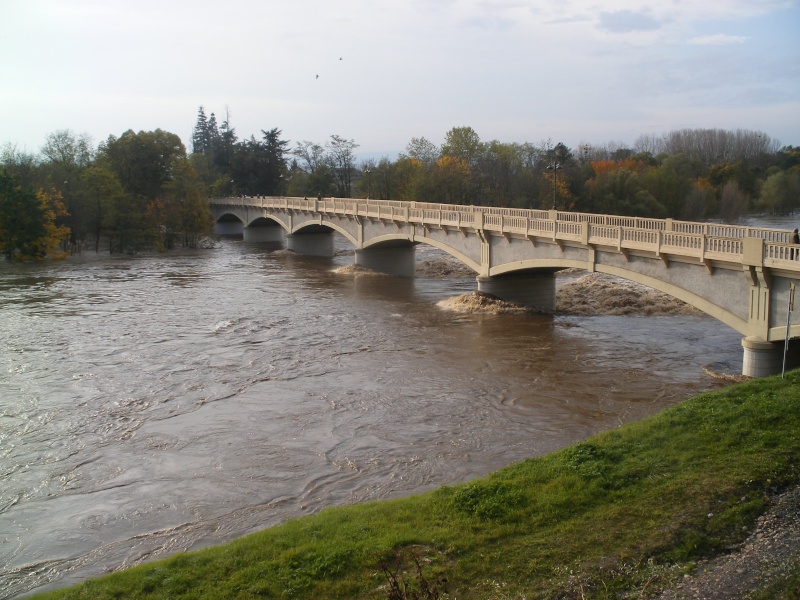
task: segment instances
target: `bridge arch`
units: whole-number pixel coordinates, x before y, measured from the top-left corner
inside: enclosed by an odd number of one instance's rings
[[[594,271],[611,275],[658,290],[687,304],[722,322],[743,335],[748,335],[748,325],[747,321],[700,296],[690,291],[663,280],[633,271],[609,265],[595,264]],[[503,265],[491,270],[490,275],[494,276],[509,275],[517,273],[574,268],[580,269],[590,272],[586,267],[585,261],[566,259],[529,259],[516,263]]]
[[[224,212],[215,220],[214,231],[215,234],[224,236],[229,235],[235,236],[243,234],[244,220],[237,214],[233,212]]]
[[[330,198],[242,197],[211,199],[211,208],[219,228],[273,220],[284,231],[288,248],[312,254],[333,256],[332,232],[338,232],[355,247],[357,265],[360,258],[389,269],[398,260],[407,266],[416,244],[425,243],[440,250],[476,272],[479,288],[510,300],[530,300],[533,305],[546,307],[554,297],[554,272],[567,267],[605,273],[648,286],[683,301],[744,335],[744,374],[758,376],[775,372],[784,337],[800,338],[800,323],[792,322],[787,305],[793,286],[800,285],[800,246],[792,241],[791,232],[764,228],[567,212],[450,205],[382,200]],[[790,354],[800,360],[800,349],[790,350]],[[529,293],[529,288],[538,288],[537,295]]]
[[[480,263],[473,260],[465,254],[452,247],[437,240],[428,238],[424,239],[419,239],[413,238],[414,243],[427,245],[438,249],[458,260],[463,264],[474,271],[476,274],[480,273],[481,267]],[[407,239],[412,239],[411,236],[403,236]]]
[[[598,265],[596,269],[599,272],[610,274],[657,290],[676,298],[722,322],[743,335],[748,335],[748,322],[704,298],[685,289],[665,281],[635,272],[607,265]]]
[[[292,223],[292,227],[286,231],[290,234],[296,234],[304,232],[311,233],[322,233],[321,228],[326,229],[331,232],[335,231],[339,233],[349,241],[354,247],[358,247],[358,241],[351,232],[338,224],[328,220],[322,219],[311,219],[298,223]]]
[[[271,226],[280,226],[286,232],[286,227],[280,220],[263,215],[257,215],[256,217],[245,224],[246,227]]]

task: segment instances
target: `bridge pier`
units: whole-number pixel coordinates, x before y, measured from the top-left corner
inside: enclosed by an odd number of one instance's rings
[[[286,236],[286,248],[297,253],[308,256],[331,257],[335,256],[334,239],[332,232],[316,232],[314,233],[303,233],[291,234]]]
[[[274,225],[269,226],[245,226],[243,229],[243,241],[252,243],[275,242],[283,242],[285,238],[284,231],[280,226]]]
[[[743,353],[743,360],[742,375],[754,377],[763,377],[781,373],[783,366],[783,361],[785,342],[769,342],[753,337],[744,337],[742,341]],[[786,359],[786,371],[800,366],[800,340],[795,339],[790,341]]]
[[[401,277],[413,277],[416,269],[415,254],[415,246],[411,244],[388,246],[375,246],[355,251],[355,264],[362,267],[378,272]]]
[[[554,272],[546,271],[512,275],[488,277],[481,276],[477,277],[479,291],[496,296],[503,300],[550,311],[555,310],[556,303],[555,276]]]

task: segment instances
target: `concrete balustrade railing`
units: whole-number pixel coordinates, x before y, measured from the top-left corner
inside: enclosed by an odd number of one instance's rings
[[[270,208],[357,216],[418,224],[426,226],[480,229],[506,234],[546,237],[555,241],[584,242],[584,227],[588,228],[585,243],[613,247],[619,250],[645,250],[659,252],[667,250],[674,255],[740,262],[744,259],[742,239],[757,238],[763,241],[763,264],[800,271],[800,252],[791,243],[791,231],[721,224],[571,212],[426,203],[388,200],[325,198],[259,197],[212,198],[210,202],[216,204]]]

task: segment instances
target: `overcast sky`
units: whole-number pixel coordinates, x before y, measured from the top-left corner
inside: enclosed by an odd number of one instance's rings
[[[0,0],[0,146],[14,142],[19,150],[38,153],[48,133],[63,129],[89,134],[96,143],[123,132],[162,129],[178,134],[191,152],[191,134],[201,105],[221,122],[227,109],[239,139],[261,136],[261,131],[279,127],[285,140],[324,143],[334,134],[357,142],[359,156],[394,157],[416,136],[439,145],[452,127],[471,126],[484,141],[581,144],[634,143],[638,136],[688,128],[745,129],[763,131],[783,145],[800,145],[800,0],[458,0]]]

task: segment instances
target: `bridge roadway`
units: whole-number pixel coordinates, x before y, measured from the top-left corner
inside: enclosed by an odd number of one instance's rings
[[[356,265],[399,276],[414,276],[414,247],[422,242],[443,250],[475,271],[479,290],[510,301],[551,310],[555,308],[555,272],[569,267],[610,274],[660,290],[709,314],[743,335],[743,374],[756,377],[782,372],[787,326],[792,339],[787,356],[787,368],[800,365],[800,322],[793,322],[789,308],[790,284],[800,285],[800,246],[792,244],[790,231],[719,224],[567,212],[420,203],[399,201],[329,198],[239,197],[209,199],[217,234],[237,234],[252,242],[281,241],[290,249],[303,254],[333,256],[333,231],[341,234],[354,245]]]

